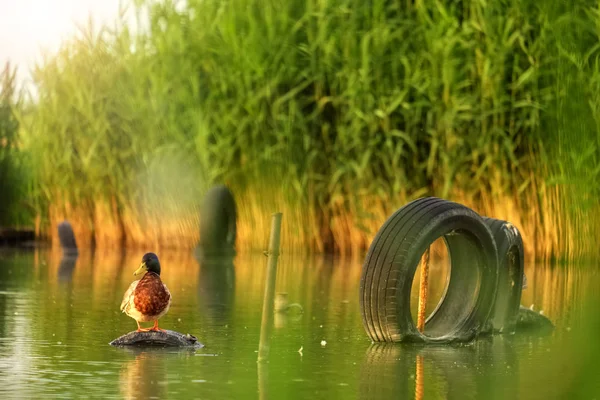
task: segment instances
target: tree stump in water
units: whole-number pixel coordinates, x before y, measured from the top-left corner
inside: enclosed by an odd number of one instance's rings
[[[181,334],[181,333],[169,330],[163,331],[153,331],[141,332],[133,331],[119,337],[109,343],[112,346],[122,347],[125,346],[150,347],[176,347],[199,348],[205,347],[204,345],[198,341],[195,336],[188,334]]]

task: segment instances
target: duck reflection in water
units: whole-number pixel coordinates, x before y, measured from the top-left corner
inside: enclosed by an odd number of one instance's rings
[[[165,362],[167,355],[165,349],[136,349],[132,348],[126,350],[135,355],[135,358],[127,362],[120,373],[120,390],[124,399],[149,399],[151,398],[160,399],[168,397],[167,386],[167,372]]]

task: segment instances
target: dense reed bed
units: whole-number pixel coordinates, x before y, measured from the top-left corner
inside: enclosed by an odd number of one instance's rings
[[[360,255],[389,214],[413,198],[432,194],[462,202],[489,216],[509,219],[522,231],[530,257],[598,256],[598,248],[590,239],[600,232],[590,221],[600,221],[598,201],[600,89],[600,13],[597,2],[582,0],[567,2],[512,0],[497,2],[474,0],[428,2],[275,0],[187,1],[185,5],[167,1],[135,1],[138,20],[149,29],[135,34],[121,21],[111,27],[85,28],[34,70],[37,99],[20,112],[20,137],[34,173],[31,196],[35,201],[39,231],[52,236],[63,217],[72,220],[80,244],[191,248],[198,241],[198,206],[202,195],[213,183],[227,183],[236,195],[239,208],[239,247],[245,249],[266,247],[270,212],[284,212],[282,247]]]
[[[7,62],[0,70],[0,226],[17,226],[30,223],[32,216],[32,210],[26,201],[29,181],[28,176],[28,171],[23,159],[23,153],[18,150],[18,134],[19,126],[15,112],[19,108],[21,97],[18,92],[16,80],[16,70]]]

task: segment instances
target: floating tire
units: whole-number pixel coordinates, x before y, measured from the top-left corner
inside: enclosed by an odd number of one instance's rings
[[[498,257],[497,248],[490,229],[476,212],[460,204],[433,197],[428,197],[412,201],[398,210],[385,222],[376,235],[368,251],[363,267],[360,285],[360,305],[363,322],[369,337],[375,342],[392,342],[409,341],[443,343],[472,340],[475,336],[485,330],[493,307],[498,277]],[[412,319],[410,308],[411,286],[422,254],[439,237],[444,237],[448,250],[451,270],[446,291],[437,307],[427,320],[424,334],[418,331]]]
[[[499,274],[498,285],[492,318],[491,319],[494,331],[505,333],[513,333],[516,327],[519,311],[522,290],[524,286],[524,249],[521,235],[517,228],[509,222],[497,219],[487,217],[483,217],[483,219],[490,229],[497,245],[499,258]]]
[[[236,204],[232,192],[224,185],[217,185],[208,190],[202,202],[200,216],[200,245],[204,253],[227,253],[233,251],[235,246],[236,234],[236,225],[237,221]]]

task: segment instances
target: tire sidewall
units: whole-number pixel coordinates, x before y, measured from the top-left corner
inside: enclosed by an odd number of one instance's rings
[[[498,250],[489,227],[485,224],[480,216],[469,208],[456,204],[456,207],[433,216],[429,222],[418,232],[408,253],[404,256],[397,253],[394,258],[394,262],[401,261],[405,266],[406,270],[402,271],[413,279],[398,280],[396,288],[396,306],[393,302],[386,303],[386,309],[396,314],[397,318],[399,331],[424,341],[444,341],[470,338],[482,327],[486,324],[492,312],[495,297],[498,278]],[[437,239],[457,231],[476,246],[479,260],[477,267],[478,271],[472,272],[480,274],[479,281],[479,290],[473,294],[476,298],[470,311],[462,316],[461,321],[457,321],[455,327],[444,336],[428,337],[418,331],[412,319],[410,308],[410,294],[415,274],[423,253]],[[452,280],[452,268],[469,268],[465,266],[452,265],[450,275]],[[440,305],[436,309],[427,320],[434,319]]]

